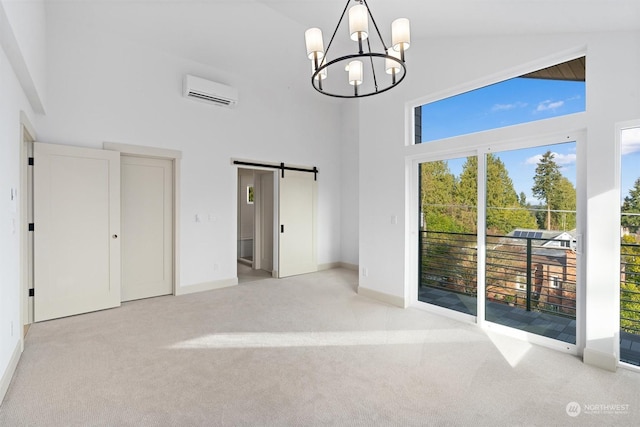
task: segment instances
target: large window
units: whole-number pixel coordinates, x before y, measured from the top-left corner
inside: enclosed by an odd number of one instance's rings
[[[585,58],[582,57],[488,86],[420,106],[415,108],[416,136],[416,144],[519,124],[585,111]]]
[[[420,211],[418,301],[474,316],[495,326],[515,329],[539,336],[542,341],[550,339],[573,345],[577,343],[577,317],[579,294],[578,274],[580,259],[576,242],[580,233],[576,165],[578,158],[579,136],[558,135],[557,139],[526,137],[519,124],[585,111],[585,57],[564,63],[456,96],[415,108],[415,144],[452,137],[450,155],[438,154],[440,159],[419,163]],[[474,140],[468,138],[455,140],[456,136],[491,130],[508,126],[514,126],[495,135],[511,135],[508,140],[487,143],[487,138],[468,155],[470,148],[466,146],[455,148],[458,142]],[[455,152],[465,152],[464,158]]]

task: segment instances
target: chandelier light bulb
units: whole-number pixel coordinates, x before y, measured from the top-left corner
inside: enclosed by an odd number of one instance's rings
[[[305,31],[305,39],[307,54],[308,58],[313,60],[314,58],[321,59],[324,57],[324,47],[323,42],[322,31],[318,28],[310,28]]]
[[[355,41],[364,40],[368,38],[368,9],[364,5],[360,4],[352,7],[349,10],[349,31],[351,40]]]
[[[406,18],[398,18],[392,22],[392,43],[393,49],[399,52],[403,52],[409,49],[410,43],[410,21]]]
[[[363,63],[358,60],[354,60],[349,63],[349,72],[348,70],[349,78],[349,84],[356,86],[362,84],[363,78]]]
[[[387,58],[385,61],[385,68],[387,74],[393,74],[397,73],[401,70],[401,66],[399,62]],[[400,61],[400,53],[394,50],[392,47],[387,50],[387,54],[392,57],[396,58]]]

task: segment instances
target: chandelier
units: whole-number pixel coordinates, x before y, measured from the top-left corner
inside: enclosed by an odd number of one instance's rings
[[[384,92],[398,85],[406,76],[405,51],[410,47],[410,24],[407,18],[399,18],[393,21],[391,27],[391,47],[386,45],[370,10],[366,0],[354,0],[358,4],[348,8],[351,0],[347,0],[344,9],[327,47],[325,51],[321,28],[310,28],[305,33],[305,40],[307,55],[312,64],[311,82],[314,89],[325,95],[342,98],[355,98],[369,96]],[[338,54],[335,59],[329,59],[329,51],[348,9],[349,38],[357,44],[357,53]],[[371,35],[369,29],[369,17],[376,33]],[[375,38],[376,34],[380,43]]]

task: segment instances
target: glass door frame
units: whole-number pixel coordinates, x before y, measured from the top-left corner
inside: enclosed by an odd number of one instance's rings
[[[640,128],[640,119],[633,120],[616,123],[615,128],[615,152],[616,160],[615,183],[616,191],[622,197],[621,191],[622,183],[622,142],[621,140],[622,132],[629,129]],[[620,344],[620,338],[618,337],[615,342],[616,353],[618,360],[618,366],[633,371],[640,372],[640,367],[620,360],[621,353]],[[618,312],[617,318],[618,324],[616,329],[621,330],[621,315],[622,305],[620,299],[620,283],[618,286],[618,294],[616,311]],[[617,246],[618,252],[616,257],[620,260],[621,256],[620,249],[623,237],[619,236],[619,243]],[[620,218],[622,211],[620,204],[617,204],[617,217]]]
[[[503,129],[447,139],[445,145],[437,141],[421,144],[420,152],[406,156],[406,221],[407,227],[405,273],[405,297],[411,306],[477,325],[483,329],[497,332],[575,355],[581,354],[585,344],[585,265],[583,251],[583,238],[586,225],[586,131],[565,132],[557,129],[550,133],[541,132],[543,122],[538,122],[537,126],[521,125]],[[572,344],[491,322],[486,320],[486,181],[486,154],[557,144],[564,142],[575,142],[577,159],[576,164],[576,229],[577,239],[576,256],[577,260],[576,283],[576,343]],[[418,274],[420,258],[418,247],[420,227],[420,188],[419,165],[426,162],[461,158],[461,157],[478,156],[478,196],[477,200],[478,230],[477,316],[461,313],[418,300]],[[545,125],[551,122],[560,124],[561,120],[549,120]],[[429,146],[434,147],[433,153],[429,153]],[[457,145],[468,149],[454,149]],[[516,135],[533,135],[524,138]],[[443,145],[454,148],[442,149]]]

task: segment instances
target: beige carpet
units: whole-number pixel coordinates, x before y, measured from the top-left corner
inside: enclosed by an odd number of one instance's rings
[[[452,425],[640,425],[640,373],[623,370],[612,373],[585,366],[578,358],[504,337],[490,336],[475,327],[414,309],[400,309],[358,296],[355,292],[357,278],[354,272],[337,269],[286,279],[249,282],[231,288],[178,297],[162,297],[123,304],[121,308],[35,324],[30,328],[21,362],[0,411],[0,426],[304,426],[327,425],[363,426]],[[578,402],[581,413],[571,418],[566,409],[569,402]]]

